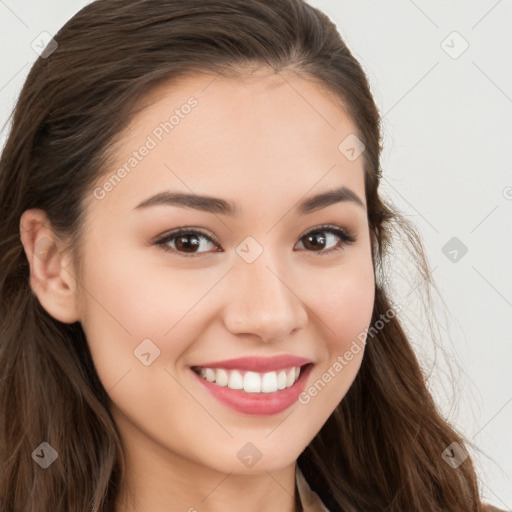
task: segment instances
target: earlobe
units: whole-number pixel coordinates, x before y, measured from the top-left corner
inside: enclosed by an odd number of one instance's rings
[[[72,323],[78,321],[79,317],[76,300],[76,292],[77,286],[70,260],[70,255],[62,250],[61,243],[51,228],[50,224],[44,211],[39,209],[25,210],[20,219],[20,236],[30,268],[30,286],[44,309],[54,318],[65,323]]]

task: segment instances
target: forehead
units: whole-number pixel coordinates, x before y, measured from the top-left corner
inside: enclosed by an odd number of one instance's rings
[[[263,198],[267,204],[280,203],[288,196],[297,200],[311,190],[315,192],[344,185],[357,192],[364,201],[363,157],[349,160],[340,149],[340,142],[357,133],[357,128],[345,110],[340,99],[326,88],[310,77],[287,71],[276,73],[265,68],[258,68],[252,72],[236,76],[203,73],[185,76],[160,84],[141,100],[129,126],[110,149],[108,170],[97,183],[101,186],[114,174],[121,174],[123,178],[114,180],[102,204],[132,208],[148,195],[167,190],[176,190],[237,199],[241,206]]]

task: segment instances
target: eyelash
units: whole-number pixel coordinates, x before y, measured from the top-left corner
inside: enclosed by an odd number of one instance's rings
[[[194,258],[208,253],[203,252],[197,253],[185,253],[172,248],[166,245],[171,241],[182,235],[196,235],[200,238],[210,241],[219,246],[220,244],[216,238],[192,228],[180,228],[165,234],[153,243],[158,246],[164,251],[177,253],[186,258]],[[323,232],[333,234],[343,240],[336,247],[319,251],[306,251],[321,256],[328,255],[343,249],[345,245],[348,245],[355,242],[356,238],[344,229],[333,225],[322,225],[311,230],[302,235],[301,240],[309,235]]]

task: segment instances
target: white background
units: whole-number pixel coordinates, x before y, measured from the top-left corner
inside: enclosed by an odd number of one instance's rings
[[[400,290],[412,338],[427,369],[434,365],[430,384],[445,414],[481,451],[474,454],[485,499],[501,508],[512,509],[512,375],[510,371],[512,338],[508,328],[512,310],[512,176],[511,172],[512,116],[512,4],[509,0],[462,1],[425,1],[311,0],[311,4],[325,11],[336,24],[342,36],[369,76],[373,94],[383,117],[384,141],[382,190],[418,228],[425,246],[432,273],[445,303],[434,308],[444,316],[439,324],[440,342],[456,366],[454,391],[451,396],[445,389],[446,371],[442,358],[432,362],[433,352],[425,330],[425,320],[419,313],[419,302],[413,300],[416,284],[405,280]],[[88,1],[66,0],[0,0],[0,124],[6,121],[36,54],[31,47],[32,42],[43,30],[53,34]],[[458,250],[454,263],[441,250],[453,236],[468,248],[464,255]],[[3,147],[7,130],[2,130],[0,142]]]

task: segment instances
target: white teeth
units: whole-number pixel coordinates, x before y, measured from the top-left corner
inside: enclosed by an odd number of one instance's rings
[[[295,368],[292,368],[290,372],[288,372],[287,377],[286,383],[286,387],[288,387],[292,385],[294,383],[295,379]]]
[[[244,385],[244,380],[240,372],[236,370],[232,370],[234,371],[229,372],[229,378],[227,386],[228,387],[232,389],[243,389]]]
[[[276,372],[270,372],[264,374],[261,380],[261,392],[268,393],[278,391],[277,378]]]
[[[280,390],[286,388],[287,378],[286,372],[283,370],[281,370],[278,375],[277,378],[277,388]]]
[[[219,368],[216,372],[216,377],[215,381],[217,385],[222,386],[227,386],[228,382],[228,373],[224,370]]]
[[[261,392],[261,378],[258,373],[249,371],[245,373],[244,380],[244,391],[248,393],[257,393]]]
[[[206,368],[200,368],[197,372],[200,376],[208,381],[224,387],[228,387],[232,389],[245,391],[247,393],[270,393],[290,387],[295,383],[300,374],[300,367],[292,367],[292,368],[263,373],[259,373],[251,371],[233,370]]]

